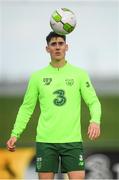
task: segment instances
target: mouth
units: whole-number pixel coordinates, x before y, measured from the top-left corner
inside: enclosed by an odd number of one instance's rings
[[[60,56],[62,54],[59,52],[55,52],[56,57],[57,56]]]

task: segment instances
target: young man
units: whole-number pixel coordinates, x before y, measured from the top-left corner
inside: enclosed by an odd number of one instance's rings
[[[85,175],[83,154],[83,150],[81,132],[80,118],[81,102],[81,96],[88,106],[90,111],[91,119],[89,123],[88,131],[88,135],[91,140],[96,139],[100,134],[100,123],[101,109],[100,104],[93,87],[86,72],[83,70],[68,63],[65,59],[65,54],[68,49],[68,45],[66,43],[66,37],[62,35],[59,35],[54,32],[50,32],[46,39],[47,43],[46,51],[50,53],[51,61],[49,65],[45,68],[36,72],[32,75],[30,80],[28,86],[24,99],[23,103],[20,108],[18,113],[14,127],[12,131],[11,136],[7,143],[7,147],[9,151],[15,151],[15,144],[18,139],[25,128],[34,109],[38,98],[40,104],[41,112],[37,128],[36,145],[36,170],[38,173],[40,179],[53,179],[55,174],[58,170],[59,158],[60,156],[61,164],[61,172],[68,173],[69,179],[84,179]]]

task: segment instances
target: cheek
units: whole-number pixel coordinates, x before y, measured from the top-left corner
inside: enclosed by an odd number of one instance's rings
[[[65,53],[68,49],[68,47],[66,46],[64,47],[62,47],[62,52],[64,52]]]
[[[50,52],[51,54],[55,51],[54,50],[50,48],[49,50],[49,54]]]
[[[62,51],[64,53],[68,50],[65,48],[63,48]]]

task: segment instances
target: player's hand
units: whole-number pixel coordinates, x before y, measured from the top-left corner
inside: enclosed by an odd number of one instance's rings
[[[100,124],[93,122],[89,124],[88,129],[88,135],[89,139],[93,140],[97,139],[100,135]]]
[[[15,144],[17,140],[17,138],[16,137],[12,137],[7,141],[6,146],[7,144],[7,149],[12,152],[14,152],[16,149],[16,145]]]

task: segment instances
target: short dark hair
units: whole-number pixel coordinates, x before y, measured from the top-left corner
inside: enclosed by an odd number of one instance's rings
[[[49,44],[50,40],[55,37],[59,37],[63,38],[63,39],[66,43],[66,36],[65,35],[61,35],[56,33],[53,31],[49,33],[46,38],[47,44]]]

